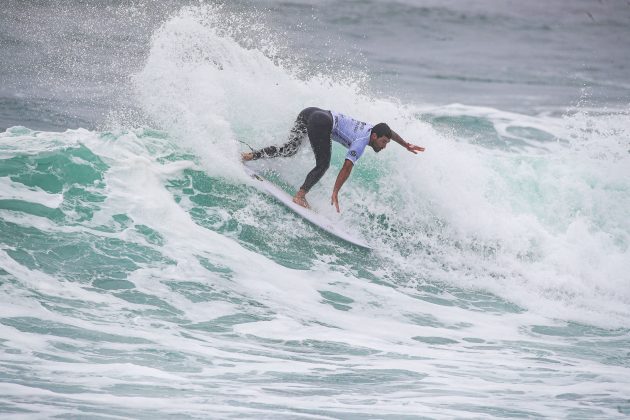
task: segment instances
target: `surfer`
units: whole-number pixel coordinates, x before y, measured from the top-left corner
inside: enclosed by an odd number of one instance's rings
[[[309,107],[300,112],[289,135],[288,142],[281,146],[270,146],[250,152],[242,153],[242,160],[247,161],[264,158],[283,157],[289,157],[296,154],[303,138],[307,135],[315,155],[316,165],[308,174],[303,184],[293,198],[294,202],[304,207],[310,208],[305,196],[315,184],[319,181],[330,166],[332,147],[331,138],[344,146],[348,149],[344,163],[336,179],[331,198],[331,204],[335,205],[337,212],[339,212],[338,193],[350,174],[355,163],[361,156],[368,145],[377,153],[386,148],[388,143],[393,140],[412,153],[423,152],[424,148],[405,141],[385,123],[380,123],[373,126],[337,112],[329,111],[314,107]]]

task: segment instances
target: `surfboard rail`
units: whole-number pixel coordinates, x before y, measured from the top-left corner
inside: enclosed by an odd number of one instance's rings
[[[310,223],[319,228],[336,237],[360,248],[371,250],[372,248],[363,240],[345,231],[334,224],[327,218],[310,209],[301,206],[293,202],[292,197],[279,187],[268,180],[255,170],[245,165],[243,165],[245,171],[251,178],[255,180],[258,188],[267,193],[279,201],[288,208],[303,218]]]

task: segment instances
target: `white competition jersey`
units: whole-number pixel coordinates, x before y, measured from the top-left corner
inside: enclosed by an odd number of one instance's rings
[[[349,149],[346,158],[354,164],[360,158],[369,142],[371,132],[373,125],[368,124],[357,120],[340,113],[330,111],[333,117],[332,139]]]

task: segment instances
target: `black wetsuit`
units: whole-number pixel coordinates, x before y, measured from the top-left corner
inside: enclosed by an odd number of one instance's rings
[[[330,166],[332,144],[331,141],[331,135],[333,127],[333,118],[331,112],[315,107],[310,107],[301,111],[297,118],[293,127],[290,132],[288,142],[279,147],[271,146],[259,150],[253,151],[253,160],[268,157],[289,157],[295,155],[305,135],[307,134],[315,155],[316,165],[309,173],[301,188],[307,192],[319,181]]]

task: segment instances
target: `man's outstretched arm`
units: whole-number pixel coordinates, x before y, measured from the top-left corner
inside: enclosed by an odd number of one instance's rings
[[[407,142],[399,136],[396,132],[392,130],[392,135],[391,139],[393,140],[405,148],[409,151],[415,154],[417,154],[417,152],[422,152],[426,149],[424,147],[418,146]]]
[[[351,160],[346,159],[338,175],[336,180],[331,198],[331,205],[335,205],[337,212],[340,212],[338,201],[338,192],[349,176],[353,168],[353,164]]]

